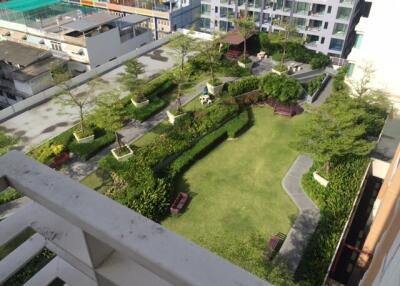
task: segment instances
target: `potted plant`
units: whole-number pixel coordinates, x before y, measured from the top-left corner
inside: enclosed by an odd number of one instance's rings
[[[132,104],[137,108],[141,108],[147,106],[150,102],[148,98],[141,93],[134,93],[131,99]]]
[[[243,55],[238,61],[238,65],[244,68],[251,68],[253,64],[253,63],[247,55],[247,40],[254,32],[256,28],[254,21],[250,18],[246,16],[235,20],[235,26],[237,27],[238,31],[243,38]]]
[[[288,67],[283,64],[279,64],[277,65],[272,68],[272,72],[278,74],[278,75],[287,74],[288,72]]]
[[[115,132],[116,140],[118,144],[118,147],[111,149],[111,152],[114,157],[117,161],[125,161],[129,159],[133,154],[133,151],[129,145],[123,143],[122,140],[117,132]]]

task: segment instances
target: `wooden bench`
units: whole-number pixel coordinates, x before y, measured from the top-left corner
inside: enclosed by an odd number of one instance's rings
[[[173,215],[177,215],[182,211],[186,204],[188,200],[188,194],[186,193],[180,192],[174,202],[171,206],[170,209],[170,213]]]
[[[267,260],[272,260],[279,251],[283,243],[286,238],[286,235],[282,233],[279,232],[271,237],[268,243],[268,246],[266,251],[265,256]]]

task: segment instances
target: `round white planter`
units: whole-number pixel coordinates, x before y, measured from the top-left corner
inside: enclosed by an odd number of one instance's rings
[[[215,95],[219,95],[222,92],[224,84],[219,85],[215,86],[210,84],[211,83],[207,83],[207,85],[208,93],[217,96]]]
[[[137,102],[133,99],[131,99],[132,104],[137,108],[141,108],[147,106],[149,104],[149,100],[148,99],[144,101],[140,102]]]
[[[120,148],[119,147],[115,148],[112,149],[111,152],[114,157],[117,161],[126,161],[127,159],[133,155],[133,150],[127,145],[122,146],[124,147],[128,147],[126,148],[130,151],[128,153],[121,156],[118,156],[117,152],[115,151]]]
[[[170,111],[167,111],[167,116],[169,121],[173,126],[177,120],[182,117],[186,115],[186,113],[184,113],[177,115],[172,114]]]
[[[77,132],[73,132],[73,134],[76,140],[79,144],[85,143],[89,143],[93,141],[94,141],[94,137],[95,137],[93,133],[92,135],[82,138],[81,138],[75,133]]]
[[[251,69],[253,65],[253,62],[245,63],[244,63],[239,60],[238,62],[237,62],[240,67],[248,69]]]

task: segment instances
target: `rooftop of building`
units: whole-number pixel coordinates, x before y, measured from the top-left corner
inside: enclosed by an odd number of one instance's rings
[[[46,58],[32,64],[25,68],[16,71],[12,73],[12,78],[19,81],[24,82],[43,74],[51,70],[55,67],[63,64],[67,62],[66,61],[60,58],[56,58],[56,57],[51,56]]]
[[[26,67],[41,59],[45,57],[49,57],[51,54],[49,51],[18,43],[10,41],[0,41],[0,60],[10,63],[14,65],[18,65],[22,67]]]
[[[120,16],[103,12],[104,13],[98,13],[86,16],[82,18],[63,25],[62,28],[67,29],[75,31],[84,32],[116,20],[120,18]]]

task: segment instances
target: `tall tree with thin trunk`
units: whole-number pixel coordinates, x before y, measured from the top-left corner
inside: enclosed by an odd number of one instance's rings
[[[221,54],[220,43],[220,39],[219,35],[215,34],[214,33],[212,40],[208,41],[204,41],[200,43],[198,48],[199,52],[203,55],[205,59],[204,62],[205,64],[208,68],[211,79],[211,84],[214,85],[218,85],[218,81],[216,77],[216,70],[218,67],[220,63]]]
[[[283,33],[282,42],[282,50],[281,61],[281,65],[283,65],[285,60],[287,48],[289,43],[296,43],[301,44],[303,43],[303,39],[299,34],[296,27],[293,23],[291,18],[289,21],[282,20],[284,19],[281,19],[274,21],[274,24],[284,29]]]
[[[247,16],[236,19],[235,20],[235,26],[244,40],[243,57],[244,58],[248,57],[247,56],[247,39],[254,33],[256,29],[256,24],[255,26],[254,20]]]
[[[120,74],[119,81],[122,83],[123,87],[133,95],[133,99],[137,102],[140,102],[146,100],[143,94],[143,90],[144,82],[142,79],[139,79],[139,75],[144,73],[144,69],[143,65],[137,59],[133,59],[125,63],[125,72]]]
[[[188,36],[184,34],[176,33],[178,34],[173,35],[170,40],[169,47],[173,51],[173,55],[178,63],[179,69],[183,72],[185,65],[185,59],[194,48],[194,40]]]

